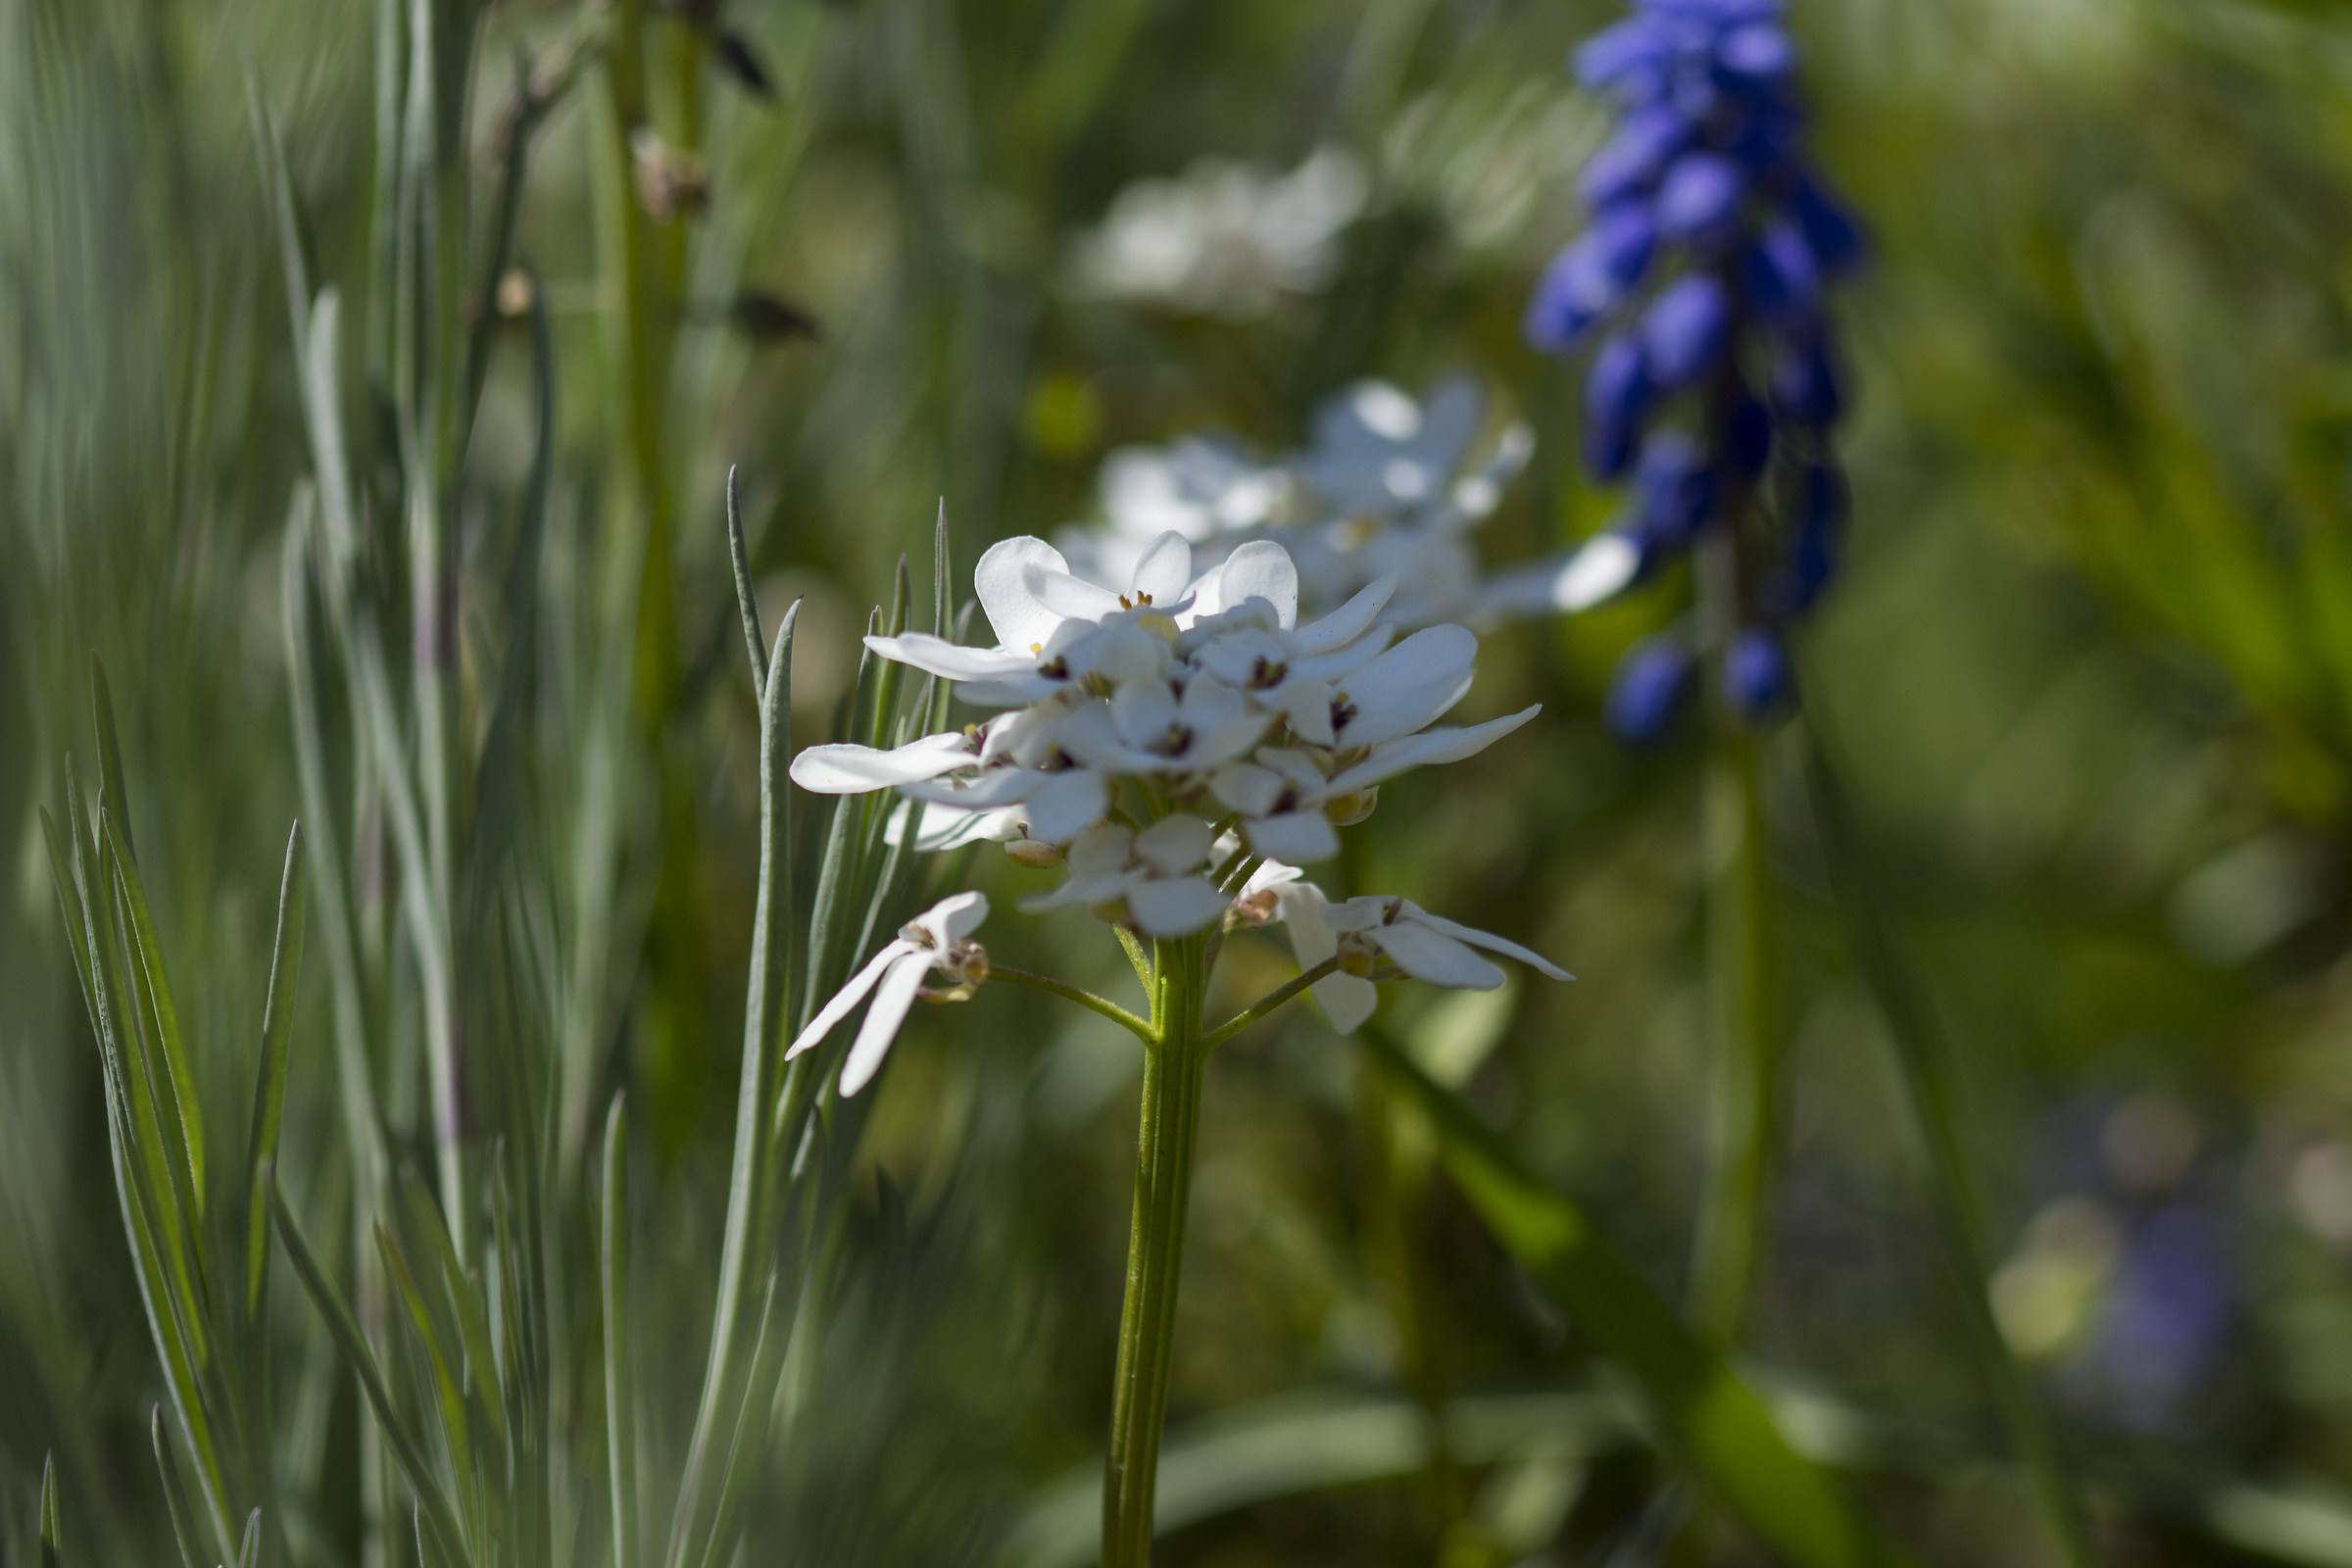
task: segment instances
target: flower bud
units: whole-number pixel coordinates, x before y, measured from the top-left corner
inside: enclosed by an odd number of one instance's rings
[[[1669,735],[1689,688],[1691,663],[1689,650],[1674,640],[1660,637],[1638,647],[1619,664],[1604,706],[1609,727],[1625,742],[1639,747],[1659,744]]]
[[[1724,699],[1737,716],[1749,723],[1763,723],[1775,718],[1788,707],[1793,692],[1793,678],[1785,643],[1770,628],[1751,626],[1739,631],[1726,649],[1722,668]]]
[[[1368,818],[1377,807],[1379,794],[1377,786],[1336,798],[1324,804],[1323,810],[1325,815],[1335,826],[1344,827],[1355,825]]]
[[[1059,846],[1024,837],[1006,841],[1005,853],[1017,863],[1030,868],[1045,869],[1062,863],[1063,852]]]

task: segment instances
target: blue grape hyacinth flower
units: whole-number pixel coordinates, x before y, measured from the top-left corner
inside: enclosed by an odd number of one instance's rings
[[[1846,494],[1831,439],[1848,397],[1824,289],[1861,262],[1861,231],[1807,155],[1794,45],[1783,23],[1783,0],[1632,0],[1633,14],[1586,42],[1574,59],[1578,78],[1618,101],[1616,131],[1585,169],[1577,189],[1590,220],[1544,270],[1527,309],[1524,333],[1536,349],[1562,356],[1592,351],[1585,381],[1583,460],[1596,480],[1633,481],[1631,502],[1613,531],[1638,550],[1644,577],[1716,532],[1730,535],[1739,604],[1713,654],[1725,705],[1743,720],[1762,725],[1794,706],[1787,629],[1813,607],[1835,574]],[[1628,740],[1662,737],[1687,680],[1661,678],[1665,656],[1653,645],[1630,655],[1611,712]]]

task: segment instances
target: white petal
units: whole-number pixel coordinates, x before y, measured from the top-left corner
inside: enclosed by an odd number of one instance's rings
[[[1418,766],[1461,760],[1481,751],[1530,721],[1541,709],[1540,703],[1516,713],[1472,726],[1441,729],[1410,735],[1373,748],[1364,760],[1331,778],[1326,793],[1337,796],[1376,785]]]
[[[1610,531],[1594,535],[1555,567],[1548,583],[1547,604],[1550,609],[1566,612],[1581,612],[1608,600],[1632,583],[1641,568],[1642,551],[1621,533]]]
[[[1401,920],[1376,928],[1369,934],[1382,951],[1410,976],[1432,984],[1460,989],[1492,990],[1503,985],[1504,973],[1460,941],[1417,922]]]
[[[1251,626],[1218,636],[1192,654],[1191,662],[1200,669],[1237,688],[1249,688],[1263,681],[1270,672],[1286,669],[1289,663],[1289,652],[1275,633]]]
[[[1025,564],[1021,585],[1038,603],[1066,619],[1092,623],[1121,609],[1115,591],[1084,580],[1063,569],[1056,569],[1038,562]]]
[[[895,960],[885,974],[840,1073],[839,1090],[844,1099],[854,1096],[869,1083],[879,1070],[930,968],[931,955],[911,954]]]
[[[1181,599],[1191,580],[1191,548],[1184,533],[1170,530],[1159,535],[1146,551],[1135,568],[1130,598],[1139,604],[1147,600],[1163,610]]]
[[[1044,912],[1062,907],[1093,907],[1117,902],[1145,884],[1149,875],[1139,867],[1104,876],[1073,877],[1047,892],[1022,898],[1019,907],[1026,912]]]
[[[1336,685],[1382,654],[1396,637],[1396,627],[1384,623],[1346,646],[1325,654],[1299,658],[1291,662],[1290,672],[1293,679],[1312,679]]]
[[[1063,689],[1065,682],[1040,675],[1024,675],[964,681],[956,687],[955,695],[957,700],[973,708],[1017,709],[1043,700]]]
[[[948,780],[921,781],[900,786],[900,793],[906,798],[970,810],[994,809],[1017,804],[1039,789],[1050,775],[1019,767],[1002,767],[983,772],[968,784]]]
[[[1210,792],[1222,805],[1248,815],[1262,815],[1270,811],[1290,785],[1282,775],[1251,762],[1231,761],[1216,769],[1209,779]]]
[[[1164,750],[1178,722],[1179,701],[1164,678],[1126,682],[1115,689],[1110,702],[1111,719],[1120,740],[1130,748],[1155,752]]]
[[[877,655],[951,680],[960,681],[1023,675],[1035,672],[1036,656],[1000,649],[988,650],[965,647],[926,633],[910,632],[895,638],[867,636],[864,645]]]
[[[1456,941],[1510,956],[1535,968],[1553,980],[1568,981],[1576,977],[1536,952],[1509,940],[1431,913],[1406,901],[1397,924],[1414,923],[1426,926]]]
[[[818,1043],[873,989],[885,970],[894,960],[917,951],[911,944],[901,939],[895,939],[883,947],[816,1014],[788,1048],[786,1059],[792,1059]]]
[[[1310,988],[1313,998],[1338,1033],[1351,1034],[1371,1017],[1377,1006],[1378,991],[1373,981],[1343,973],[1334,973],[1314,983]]]
[[[1125,871],[1133,858],[1134,835],[1127,827],[1113,823],[1105,823],[1086,830],[1069,846],[1066,860],[1072,879],[1086,879],[1110,875]]]
[[[1190,876],[1177,879],[1147,881],[1127,894],[1127,907],[1137,926],[1153,937],[1172,937],[1199,931],[1221,917],[1229,903],[1203,876]]]
[[[1137,835],[1133,845],[1136,857],[1161,877],[1177,877],[1199,870],[1208,857],[1213,834],[1208,823],[1194,815],[1177,813],[1153,823]]]
[[[979,842],[1001,842],[1020,837],[1024,818],[1018,807],[981,810],[966,810],[935,804],[905,801],[894,810],[886,831],[889,844],[905,845],[908,826],[917,808],[923,812],[912,847],[928,854]]]
[[[1327,903],[1323,915],[1325,921],[1334,931],[1348,932],[1369,931],[1386,923],[1399,901],[1385,895],[1365,895],[1335,903]]]
[[[1526,424],[1515,421],[1505,429],[1495,449],[1479,470],[1458,479],[1451,492],[1449,502],[1457,517],[1474,520],[1483,518],[1494,511],[1510,480],[1522,469],[1534,449],[1534,435]]]
[[[1367,628],[1385,606],[1397,587],[1397,578],[1387,574],[1373,581],[1337,610],[1298,629],[1296,635],[1298,648],[1308,654],[1326,653],[1349,643]]]
[[[917,915],[909,924],[924,931],[930,936],[938,950],[943,953],[956,941],[966,937],[984,921],[989,911],[989,904],[985,895],[975,891],[967,891],[949,897]]]
[[[1195,586],[1195,620],[1241,605],[1253,598],[1266,600],[1276,612],[1278,625],[1287,630],[1296,625],[1298,593],[1297,568],[1288,552],[1280,544],[1258,539],[1240,546],[1220,566],[1207,573]]]
[[[1457,465],[1483,417],[1485,399],[1476,381],[1467,375],[1448,376],[1431,391],[1424,403],[1420,428],[1411,442],[1412,453],[1434,471],[1448,472]]]
[[[1338,731],[1338,744],[1347,748],[1373,744],[1416,731],[1443,713],[1467,691],[1477,648],[1476,636],[1458,625],[1437,625],[1419,630],[1342,682],[1339,699],[1355,711]]]
[[[1042,647],[1065,618],[1042,605],[1024,581],[1030,569],[1039,567],[1067,574],[1067,561],[1046,541],[1029,535],[1001,540],[982,555],[974,568],[975,594],[1002,647],[1018,654]]]
[[[1301,679],[1288,682],[1274,694],[1275,704],[1298,738],[1311,745],[1328,747],[1335,744],[1336,737],[1333,722],[1334,689],[1320,680]]]
[[[1239,896],[1245,898],[1299,880],[1304,875],[1300,869],[1274,859],[1263,860],[1246,881]]]
[[[807,748],[795,757],[787,771],[793,781],[813,794],[856,794],[931,779],[977,760],[970,739],[958,731],[927,736],[888,752],[851,744],[824,745]]]
[[[1254,854],[1301,865],[1327,859],[1339,854],[1340,844],[1336,831],[1321,811],[1311,809],[1281,814],[1244,823],[1247,837]]]
[[[1095,768],[1081,767],[1047,775],[1044,782],[1028,795],[1024,803],[1033,836],[1047,843],[1065,844],[1102,819],[1109,808],[1108,777]]]

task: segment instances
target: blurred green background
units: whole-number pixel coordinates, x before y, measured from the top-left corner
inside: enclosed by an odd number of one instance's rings
[[[2314,0],[1792,0],[1822,158],[1873,229],[1874,265],[1841,305],[1857,369],[1852,564],[1804,649],[1809,677],[1961,1062],[2003,1325],[2069,1428],[2242,1479],[2352,1489],[2352,9]],[[652,113],[708,199],[653,225],[660,475],[640,471],[615,213],[629,203],[593,50],[537,129],[514,237],[514,299],[460,302],[493,347],[455,515],[462,682],[475,692],[511,636],[537,640],[536,766],[516,803],[518,855],[553,886],[571,1146],[614,1088],[629,1089],[680,1268],[716,1245],[752,902],[757,717],[736,649],[721,491],[739,464],[754,572],[769,613],[802,595],[795,740],[823,738],[854,670],[860,617],[944,507],[956,555],[1094,517],[1105,453],[1209,426],[1287,452],[1322,397],[1366,374],[1414,390],[1464,369],[1540,433],[1536,459],[1482,536],[1501,564],[1595,529],[1611,507],[1576,474],[1574,374],[1518,342],[1529,282],[1576,221],[1570,188],[1604,121],[1560,66],[1612,7],[1526,0],[725,0],[716,19],[648,7]],[[90,741],[83,671],[97,654],[112,678],[143,863],[191,1040],[237,1085],[253,1072],[283,831],[301,810],[279,582],[290,495],[311,466],[255,105],[281,133],[318,277],[345,290],[346,384],[365,495],[396,495],[397,451],[355,368],[383,285],[368,220],[384,176],[374,58],[401,9],[285,0],[0,0],[0,1561],[28,1564],[44,1454],[92,1561],[165,1561],[166,1525],[142,1428],[160,1386],[114,1196],[99,1074],[34,817]],[[1003,987],[915,1020],[864,1133],[841,1330],[826,1340],[820,1430],[768,1494],[813,1561],[984,1561],[1041,1494],[1100,1451],[1129,1200],[1133,1052],[1111,1027]],[[1390,1027],[1458,1066],[1468,1100],[1679,1296],[1705,1161],[1708,1039],[1701,739],[1632,756],[1596,718],[1616,655],[1679,608],[1656,590],[1572,622],[1515,626],[1486,643],[1474,717],[1543,700],[1544,721],[1476,762],[1393,787],[1351,876],[1540,946],[1583,977],[1482,998],[1391,995]],[[1307,1391],[1497,1396],[1592,1386],[1592,1349],[1429,1172],[1417,1132],[1366,1103],[1352,1054],[1301,1010],[1227,1051],[1211,1073],[1174,1378],[1176,1423]],[[1840,936],[1790,747],[1765,760],[1786,923],[1784,1150],[1747,1345],[1761,1377],[1972,1433],[1984,1423],[1878,1013]],[[1546,1441],[1541,1430],[1446,1464],[1332,1487],[1249,1486],[1165,1544],[1174,1563],[1641,1562],[1658,1476],[1646,1459]],[[1862,1463],[1869,1509],[1931,1563],[2031,1561],[2028,1520],[1997,1465]],[[463,127],[477,216],[493,202],[515,82],[609,25],[602,7],[505,0],[484,18]],[[325,971],[316,956],[297,1019],[284,1160],[289,1191],[333,1211],[336,1071]],[[666,513],[671,673],[655,748],[625,718],[644,628],[643,528]],[[1094,922],[1001,917],[985,935],[1004,960],[1115,988],[1121,960]],[[2241,1560],[2161,1508],[2102,1504],[2105,1560],[2149,1565]],[[539,415],[523,311],[538,305],[552,333],[553,477],[540,555],[517,546]],[[346,1467],[364,1418],[352,1389],[318,1371],[312,1463]],[[303,1557],[360,1561],[359,1504],[329,1480]],[[1288,974],[1286,953],[1236,943],[1237,999]],[[989,851],[970,873],[1003,902],[1042,882]],[[347,796],[350,863],[378,865],[384,828]],[[289,1365],[331,1367],[321,1335],[286,1306]],[[393,1077],[394,1143],[425,1124],[421,1084]],[[2352,1563],[2340,1517],[2293,1560]]]

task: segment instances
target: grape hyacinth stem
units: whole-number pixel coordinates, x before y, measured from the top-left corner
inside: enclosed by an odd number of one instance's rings
[[[1155,943],[1152,1020],[1154,1039],[1148,1045],[1141,1101],[1138,1161],[1128,1265],[1115,1375],[1111,1433],[1104,1480],[1102,1562],[1104,1568],[1142,1568],[1150,1562],[1157,1461],[1166,1409],[1182,1254],[1196,1153],[1201,1084],[1207,1053],[1202,1044],[1206,938],[1199,934]]]

